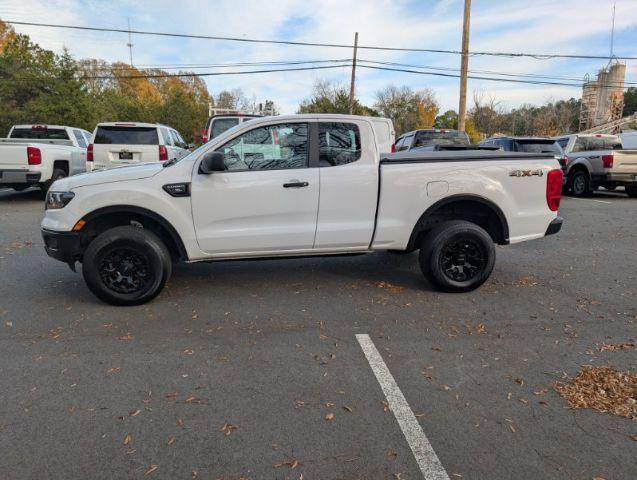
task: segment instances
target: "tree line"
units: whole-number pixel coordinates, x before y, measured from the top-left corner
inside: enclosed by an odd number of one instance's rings
[[[187,76],[173,76],[160,69],[140,69],[121,62],[110,63],[99,59],[74,60],[66,50],[61,55],[44,49],[0,20],[0,106],[0,133],[7,132],[14,123],[42,123],[70,125],[92,130],[98,122],[115,120],[165,123],[177,129],[190,142],[195,141],[207,118],[209,106],[256,112],[258,104],[255,97],[248,97],[239,89],[219,91],[215,96],[209,92],[204,81],[191,72],[179,72]],[[466,130],[473,142],[496,134],[553,136],[577,131],[581,101],[575,98],[549,102],[542,105],[523,105],[508,111],[498,99],[478,90],[469,109]],[[382,116],[392,119],[397,135],[419,128],[458,128],[458,113],[453,110],[441,111],[434,92],[429,88],[417,90],[390,85],[376,93],[374,103],[368,107],[356,99],[353,106],[353,114]],[[315,84],[310,96],[301,102],[297,113],[349,113],[349,90],[347,86],[321,80]],[[629,88],[625,95],[624,116],[637,111],[637,88]],[[276,114],[278,109],[272,100],[266,100],[261,105],[266,112]]]
[[[256,99],[246,97],[240,89],[210,94],[203,80],[189,72],[179,72],[188,76],[171,76],[168,72],[157,69],[139,69],[121,62],[110,63],[99,59],[74,60],[67,51],[57,54],[32,42],[28,36],[18,34],[8,25],[0,20],[0,129],[0,133],[6,133],[13,124],[34,123],[71,125],[92,131],[96,124],[103,121],[135,121],[167,124],[177,129],[190,142],[194,141],[207,120],[210,105],[222,108],[245,110],[257,109]],[[276,105],[266,99],[264,108],[276,113]]]

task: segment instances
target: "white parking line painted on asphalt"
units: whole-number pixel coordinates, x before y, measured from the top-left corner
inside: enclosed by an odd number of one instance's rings
[[[357,334],[356,337],[387,399],[389,405],[410,447],[421,471],[426,480],[449,480],[449,477],[423,431],[414,414],[370,337],[366,334]]]
[[[572,197],[573,199],[578,200],[591,201],[606,204],[611,204],[614,202],[587,198],[573,197]]]

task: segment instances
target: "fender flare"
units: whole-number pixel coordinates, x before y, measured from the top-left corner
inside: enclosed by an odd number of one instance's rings
[[[462,201],[470,201],[479,203],[487,207],[495,213],[500,223],[502,231],[502,244],[509,244],[509,228],[507,219],[500,207],[490,200],[480,196],[467,194],[459,194],[446,197],[438,201],[429,207],[419,218],[412,230],[408,245],[407,250],[413,250],[418,236],[422,229],[421,227],[426,223],[426,219],[439,209],[451,203]]]
[[[109,206],[100,208],[89,213],[81,218],[88,223],[104,215],[120,213],[130,213],[147,217],[156,222],[166,230],[177,247],[179,255],[182,259],[187,260],[188,256],[185,246],[179,234],[169,221],[160,215],[148,209],[132,205],[118,205],[114,206]]]

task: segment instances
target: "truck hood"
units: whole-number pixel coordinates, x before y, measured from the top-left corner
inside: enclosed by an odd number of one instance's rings
[[[55,182],[51,189],[57,191],[69,191],[81,187],[121,181],[143,179],[153,176],[162,171],[163,167],[161,163],[156,162],[125,166],[110,169],[81,174],[59,180]]]

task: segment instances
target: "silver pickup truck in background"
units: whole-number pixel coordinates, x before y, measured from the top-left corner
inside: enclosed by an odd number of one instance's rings
[[[21,191],[32,186],[39,186],[45,194],[55,180],[80,173],[86,172],[87,148],[91,134],[84,130],[72,127],[51,125],[16,125],[9,131],[9,137],[0,139],[0,188],[5,187],[12,188],[17,191]]]
[[[637,150],[623,150],[620,138],[614,135],[598,134],[574,134],[555,138],[557,142],[562,148],[565,156],[564,175],[565,189],[573,195],[581,197],[590,195],[593,190],[601,186],[609,190],[613,190],[619,186],[624,186],[627,194],[631,197],[637,197]]]

